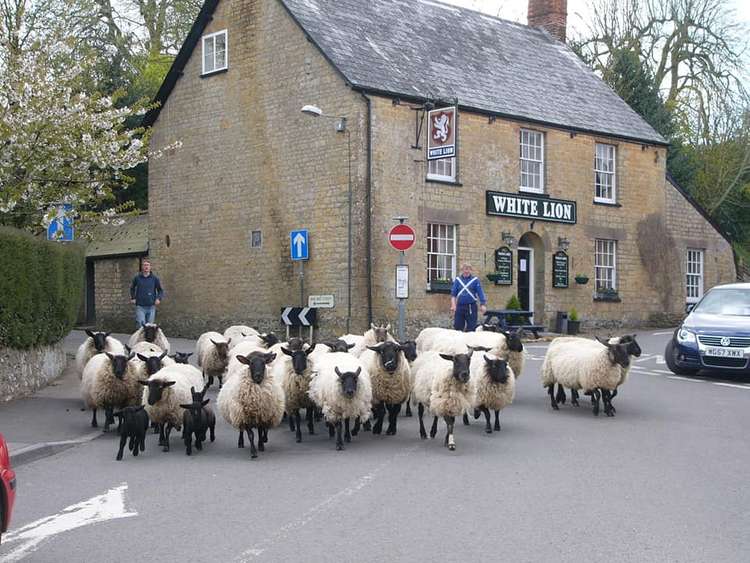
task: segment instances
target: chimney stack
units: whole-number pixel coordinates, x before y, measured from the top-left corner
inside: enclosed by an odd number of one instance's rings
[[[567,7],[567,0],[528,0],[528,13],[527,18],[529,26],[543,28],[555,38],[564,43],[566,39]]]

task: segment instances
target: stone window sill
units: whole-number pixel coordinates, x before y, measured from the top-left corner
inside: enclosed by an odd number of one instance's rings
[[[612,202],[600,201],[595,199],[593,202],[594,205],[598,205],[610,207],[615,207],[619,208],[622,207],[622,204],[616,202]]]
[[[436,184],[449,185],[458,187],[462,187],[464,185],[461,183],[456,181],[435,179],[427,177],[425,180],[426,183],[432,183]]]
[[[228,67],[225,67],[225,68],[205,73],[200,75],[200,78],[207,78],[220,74],[228,72]]]

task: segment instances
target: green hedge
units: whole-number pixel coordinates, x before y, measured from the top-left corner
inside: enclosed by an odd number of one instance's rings
[[[19,230],[0,226],[0,346],[21,349],[58,342],[73,328],[81,303],[85,273],[85,257],[83,245],[74,243],[49,242]]]

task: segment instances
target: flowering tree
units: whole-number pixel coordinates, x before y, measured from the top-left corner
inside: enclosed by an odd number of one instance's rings
[[[51,204],[62,202],[71,203],[80,211],[114,213],[104,208],[111,202],[113,189],[124,188],[132,181],[126,172],[147,159],[148,132],[140,128],[129,128],[127,123],[144,114],[147,107],[141,102],[128,107],[116,107],[117,97],[86,93],[84,85],[91,62],[72,58],[64,43],[54,42],[22,51],[10,62],[0,65],[0,100],[0,222],[36,231],[43,225]]]

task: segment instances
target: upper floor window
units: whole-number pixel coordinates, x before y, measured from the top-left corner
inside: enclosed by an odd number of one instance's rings
[[[456,157],[450,157],[452,158],[447,158],[428,161],[428,167],[427,180],[433,180],[448,181],[452,182],[455,181],[456,175]]]
[[[544,193],[544,138],[542,133],[536,131],[521,129],[520,134],[520,190],[529,192]]]
[[[427,225],[427,232],[428,236],[427,241],[427,283],[438,280],[453,280],[456,275],[456,225],[432,223]]]
[[[227,30],[223,30],[218,32],[206,35],[202,37],[203,59],[202,73],[207,74],[228,68],[227,43]]]
[[[617,241],[613,240],[595,239],[595,290],[598,292],[617,289],[616,255]]]
[[[595,187],[595,201],[607,203],[616,203],[616,177],[615,173],[616,159],[616,149],[614,145],[597,143],[595,146],[595,160],[594,165]]]
[[[704,288],[703,278],[704,262],[704,254],[703,250],[697,249],[687,249],[686,274],[686,294],[688,303],[696,303],[703,296]]]

